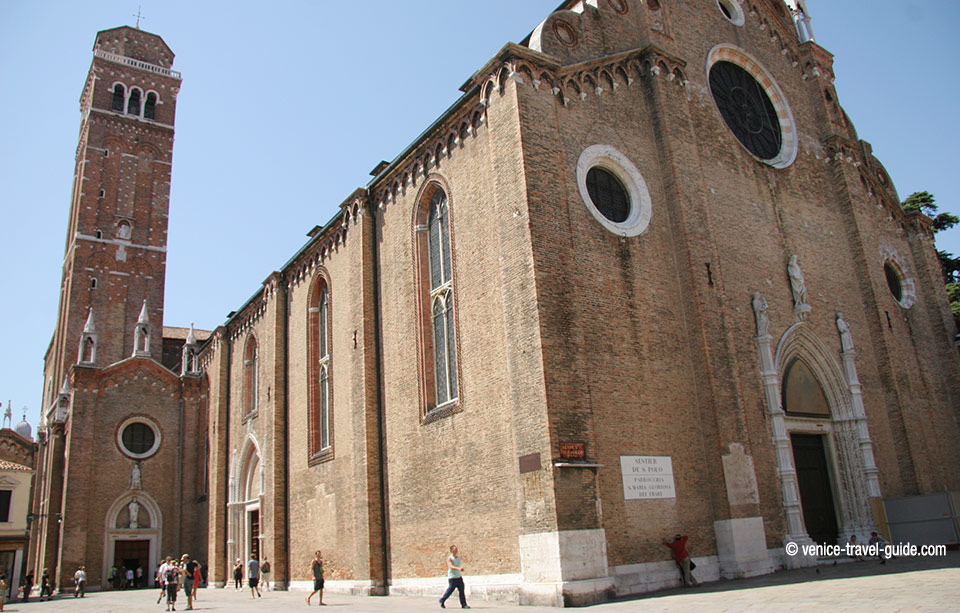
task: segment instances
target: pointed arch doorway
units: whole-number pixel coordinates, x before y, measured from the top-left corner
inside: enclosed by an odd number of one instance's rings
[[[777,343],[775,354],[768,328],[758,324],[757,345],[781,488],[786,525],[785,543],[837,542],[837,535],[856,534],[865,538],[873,528],[874,523],[870,498],[881,496],[863,401],[854,361],[855,353],[847,324],[838,312],[837,325],[841,343],[840,360],[805,322],[799,321],[788,328]],[[784,560],[788,568],[817,564],[815,556],[786,556]]]
[[[838,520],[834,494],[835,480],[832,476],[833,463],[827,453],[831,448],[832,429],[830,405],[819,381],[802,357],[794,357],[787,365],[784,373],[782,387],[783,393],[782,404],[787,420],[804,523],[807,533],[812,540],[821,544],[836,544],[838,539]]]
[[[228,505],[229,529],[228,550],[229,562],[239,559],[243,564],[252,556],[260,559],[262,550],[261,511],[264,488],[264,477],[259,446],[253,438],[249,437],[246,441],[238,461],[234,465],[231,492],[231,501]]]

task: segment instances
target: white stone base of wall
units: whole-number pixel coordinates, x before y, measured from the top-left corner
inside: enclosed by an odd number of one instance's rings
[[[500,575],[464,575],[465,592],[468,602],[472,599],[501,601],[518,603],[518,587],[521,582],[521,576],[517,574],[502,574]],[[393,578],[388,592],[392,595],[402,595],[424,597],[440,598],[448,587],[448,581],[445,576],[425,578]],[[457,599],[456,592],[451,598]]]
[[[717,542],[717,555],[720,565],[720,575],[726,579],[746,578],[775,572],[775,565],[767,551],[762,517],[752,517],[715,521],[714,525]]]
[[[673,588],[683,587],[679,567],[671,560],[662,561],[611,567],[611,576],[616,580],[616,595],[620,597]],[[763,556],[756,556],[739,567],[742,573],[739,577],[746,577],[772,573],[777,570],[785,568],[783,548],[765,549]],[[726,578],[719,556],[691,557],[696,566],[692,574],[699,583],[717,581]]]
[[[324,593],[334,593],[365,596],[370,596],[383,595],[383,589],[375,585],[373,581],[367,580],[326,580],[324,584]],[[292,591],[304,591],[308,592],[313,591],[313,580],[305,581],[291,581],[286,589]]]
[[[616,593],[618,597],[638,594],[683,586],[680,571],[676,563],[671,560],[662,561],[624,565],[611,567],[611,573],[616,582]],[[703,556],[701,557],[691,557],[696,566],[692,574],[697,581],[702,583],[720,580],[720,565],[717,556]]]

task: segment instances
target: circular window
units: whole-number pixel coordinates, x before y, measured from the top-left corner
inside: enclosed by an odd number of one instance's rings
[[[892,296],[900,306],[906,309],[911,308],[916,301],[916,285],[914,279],[905,272],[905,268],[902,262],[895,253],[885,253],[882,261],[885,280]]]
[[[762,161],[777,168],[788,167],[794,160],[797,153],[797,136],[792,114],[782,92],[762,66],[746,53],[729,45],[717,45],[709,54],[707,64],[708,79],[711,93],[717,108],[726,125],[738,140],[749,152]]]
[[[738,1],[736,0],[717,0],[717,4],[724,17],[738,26],[742,26],[745,21],[744,13]]]
[[[753,154],[763,160],[773,159],[779,152],[782,144],[782,134],[775,110],[769,98],[758,83],[746,70],[731,62],[723,61],[715,63],[710,71],[709,78],[711,91],[722,116],[728,127],[742,144]]]
[[[628,217],[630,206],[630,201],[626,190],[614,174],[600,166],[593,166],[587,173],[586,181],[589,196],[592,202],[603,216],[614,223],[623,223]]]
[[[902,300],[903,296],[903,291],[899,276],[891,264],[888,263],[884,265],[884,270],[887,284],[890,291],[893,296],[898,302]]]
[[[593,145],[582,151],[577,164],[577,182],[582,199],[595,219],[611,232],[624,237],[636,236],[645,231],[651,219],[652,209],[649,191],[641,174],[628,158],[616,149],[607,145]]]
[[[154,454],[159,446],[161,437],[159,431],[155,425],[141,418],[130,418],[121,425],[118,432],[118,444],[122,452],[131,457],[141,459],[148,457]]]
[[[553,22],[553,31],[559,42],[567,46],[576,46],[578,39],[575,29],[568,22],[558,19]]]

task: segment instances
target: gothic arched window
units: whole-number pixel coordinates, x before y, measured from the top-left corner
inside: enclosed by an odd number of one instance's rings
[[[420,260],[420,300],[422,352],[422,382],[425,392],[424,414],[439,408],[454,406],[458,398],[457,361],[450,225],[450,207],[446,192],[437,185],[423,203],[418,219],[418,253]]]
[[[309,378],[308,395],[309,413],[308,418],[310,459],[315,460],[326,459],[332,457],[333,445],[332,409],[331,316],[330,303],[331,297],[328,280],[321,274],[316,280],[310,294],[308,317],[308,344]]]
[[[257,399],[258,393],[258,350],[256,338],[251,334],[247,340],[244,348],[243,357],[243,405],[245,417],[253,416],[257,411],[258,407]]]

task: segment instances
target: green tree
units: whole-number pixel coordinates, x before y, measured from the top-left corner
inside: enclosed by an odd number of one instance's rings
[[[939,212],[933,195],[926,191],[912,193],[901,204],[904,211],[916,211],[924,214],[931,218],[933,229],[935,233],[948,229],[959,223],[960,218],[948,212]],[[946,290],[951,303],[951,308],[956,320],[960,325],[960,259],[949,252],[938,250],[937,253],[941,264]]]
[[[912,193],[901,205],[904,211],[919,211],[926,215],[932,219],[934,232],[939,232],[950,228],[960,222],[960,218],[948,212],[937,213],[938,209],[933,195],[926,191]]]

